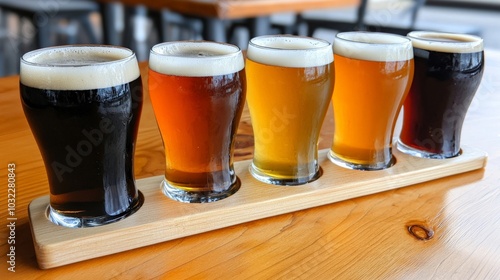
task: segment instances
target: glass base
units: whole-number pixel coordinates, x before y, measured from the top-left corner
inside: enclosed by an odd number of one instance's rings
[[[187,203],[205,203],[214,202],[228,197],[232,195],[238,191],[241,185],[241,183],[238,177],[236,177],[236,182],[232,185],[226,190],[221,192],[215,191],[189,191],[183,190],[169,184],[167,180],[164,179],[161,184],[161,188],[163,193],[170,198],[177,201]]]
[[[144,198],[143,194],[139,191],[137,200],[129,209],[118,215],[112,216],[107,215],[95,217],[72,217],[61,214],[55,210],[50,206],[47,209],[47,216],[50,221],[57,225],[72,228],[79,228],[94,227],[109,224],[123,219],[131,215],[136,212],[142,206],[144,202]]]
[[[459,150],[459,152],[455,154],[437,153],[433,153],[417,149],[409,146],[405,144],[399,139],[397,142],[397,148],[400,152],[413,156],[422,158],[435,159],[443,159],[452,158],[460,155],[461,154],[461,150]]]
[[[322,175],[322,170],[319,166],[317,172],[308,176],[295,178],[273,177],[263,172],[252,163],[249,168],[250,174],[256,179],[262,182],[275,185],[288,186],[293,186],[306,184],[316,180]]]
[[[331,149],[328,153],[328,157],[330,161],[339,166],[346,168],[355,170],[374,171],[386,169],[392,166],[396,163],[396,157],[392,156],[388,163],[383,162],[371,164],[358,164],[346,161],[336,156],[334,152]]]

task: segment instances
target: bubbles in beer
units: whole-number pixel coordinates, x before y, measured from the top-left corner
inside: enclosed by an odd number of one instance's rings
[[[244,60],[240,49],[236,46],[206,41],[186,41],[181,43],[180,42],[159,44],[153,47],[150,54],[149,65],[152,70],[159,73],[179,76],[202,77],[224,75],[238,72],[244,68]]]
[[[326,41],[312,38],[286,35],[280,36],[261,36],[252,39],[249,44],[247,54],[248,58],[256,62],[278,66],[296,68],[322,66],[333,62],[333,56],[330,43]]]

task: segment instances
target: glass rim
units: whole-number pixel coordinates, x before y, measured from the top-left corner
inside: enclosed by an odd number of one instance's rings
[[[468,41],[439,41],[439,43],[446,44],[460,44],[464,43],[466,44],[479,42],[484,41],[482,37],[471,34],[459,33],[448,32],[428,31],[412,31],[407,34],[407,37],[425,41],[434,41],[430,39],[434,39],[443,38],[448,39],[463,38]],[[427,36],[420,36],[425,35]]]
[[[428,31],[413,31],[407,34],[407,37],[411,39],[413,46],[420,49],[424,49],[434,51],[452,53],[471,53],[484,51],[484,40],[479,36],[470,34],[446,32]]]
[[[397,61],[406,61],[414,58],[412,41],[405,36],[389,33],[362,31],[350,31],[348,32],[341,32],[336,34],[333,46],[334,54],[345,57],[362,60],[382,62]]]
[[[37,49],[27,52],[21,56],[20,60],[22,64],[38,67],[53,67],[70,68],[83,67],[96,66],[100,66],[125,62],[129,61],[137,57],[136,56],[135,52],[129,48],[121,46],[110,45],[100,44],[74,44],[70,45],[61,45],[48,47]],[[40,54],[52,51],[62,50],[63,49],[69,49],[73,50],[78,49],[115,49],[123,51],[129,54],[125,56],[114,60],[98,62],[92,61],[94,62],[81,62],[73,64],[64,64],[41,62],[36,62],[27,60]]]
[[[405,36],[397,34],[381,32],[359,31],[348,31],[346,32],[340,32],[335,35],[335,39],[337,39],[348,42],[367,45],[386,45],[390,46],[395,45],[400,45],[411,44],[411,40]],[[372,38],[379,39],[382,37],[387,37],[396,39],[396,38],[401,40],[398,42],[392,42],[388,41],[376,40],[373,42],[359,40],[353,39],[355,37],[350,35],[366,36]]]
[[[318,50],[326,48],[331,47],[332,44],[326,40],[318,38],[297,35],[283,34],[277,34],[273,35],[264,35],[255,37],[249,40],[248,44],[254,47],[264,49],[282,50],[293,51],[309,51]],[[301,40],[307,40],[316,42],[324,44],[316,47],[306,48],[286,48],[270,46],[259,44],[256,42],[262,40],[271,39],[274,38],[279,38],[283,39],[285,38]]]
[[[254,37],[249,41],[246,58],[252,61],[264,64],[282,67],[293,68],[316,67],[327,65],[333,62],[334,58],[332,44],[326,40],[322,39],[304,36],[277,34],[275,35],[266,35]]]
[[[163,57],[176,57],[184,59],[219,59],[227,57],[230,58],[242,54],[242,50],[237,46],[233,44],[228,43],[211,41],[205,40],[183,40],[179,41],[172,41],[159,43],[154,45],[150,50],[150,55],[157,55]],[[202,45],[225,46],[228,49],[234,49],[234,52],[230,52],[207,56],[186,56],[178,54],[171,54],[158,52],[158,49],[165,46],[169,46],[170,45],[187,45],[191,46]]]
[[[235,73],[245,68],[243,51],[235,44],[202,40],[185,40],[183,41],[173,41],[160,43],[153,46],[150,51],[148,66],[150,70],[163,74],[190,77],[202,77],[224,75]]]

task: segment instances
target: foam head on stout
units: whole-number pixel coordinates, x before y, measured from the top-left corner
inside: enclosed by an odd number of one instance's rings
[[[22,62],[20,66],[20,80],[23,85],[41,89],[64,90],[84,90],[102,88],[106,88],[129,83],[139,78],[140,74],[135,55],[132,51],[124,48],[105,46],[81,46],[79,47],[58,47],[50,48],[29,52],[22,57]]]
[[[242,112],[246,94],[246,81],[243,55],[240,49],[234,45],[205,41],[180,41],[163,43],[154,46],[150,52],[148,85],[153,107],[164,145],[166,162],[165,179],[162,183],[163,193],[176,201],[201,203],[216,201],[230,196],[240,188],[233,166],[234,143],[239,120]]]
[[[484,48],[483,43],[483,39],[474,35],[450,33],[432,32],[420,31],[409,32],[408,36],[411,40],[414,48],[437,52],[452,53],[475,53],[483,51]]]
[[[50,187],[50,218],[54,223],[70,227],[82,227],[102,225],[124,218],[138,209],[142,202],[135,185],[133,165],[134,150],[142,104],[142,86],[138,64],[134,53],[126,48],[106,46],[62,46],[35,50],[24,55],[21,60],[20,71],[20,89],[23,108],[44,160]]]

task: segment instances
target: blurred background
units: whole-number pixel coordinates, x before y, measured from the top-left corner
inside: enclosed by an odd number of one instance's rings
[[[264,34],[294,34],[317,37],[332,41],[338,31],[358,30],[379,31],[404,35],[413,30],[428,30],[474,34],[484,37],[485,49],[500,49],[500,0],[336,0],[322,1],[306,0],[302,1],[270,0],[130,0],[116,1],[52,0],[0,0],[0,76],[18,74],[19,57],[26,52],[41,47],[69,44],[108,44],[125,46],[134,50],[141,61],[147,60],[151,46],[159,42],[178,40],[209,40],[224,41],[235,44],[244,50],[251,37]],[[261,5],[253,7],[253,2]],[[316,4],[321,2],[321,9]]]

